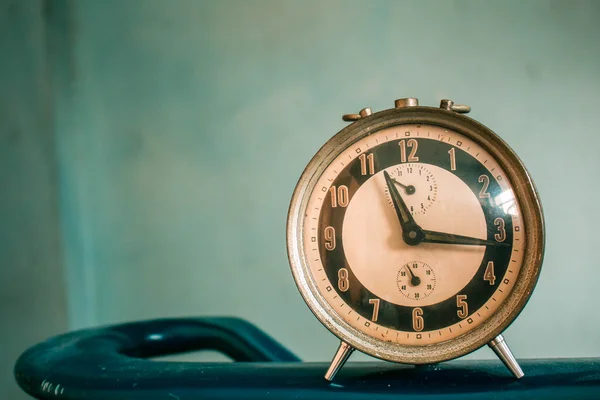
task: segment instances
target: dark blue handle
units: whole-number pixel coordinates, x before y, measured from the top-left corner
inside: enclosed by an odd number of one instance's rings
[[[170,388],[192,384],[201,379],[205,369],[215,365],[232,365],[225,364],[154,361],[144,358],[203,350],[216,350],[239,362],[297,362],[301,360],[257,327],[246,321],[236,318],[217,317],[213,318],[164,319],[145,321],[77,331],[52,338],[31,348],[21,355],[15,366],[15,374],[18,384],[32,396],[42,399],[52,398],[87,399],[169,398],[164,396],[170,392]],[[139,398],[145,386],[150,386],[152,391]],[[141,382],[143,387],[137,388]]]

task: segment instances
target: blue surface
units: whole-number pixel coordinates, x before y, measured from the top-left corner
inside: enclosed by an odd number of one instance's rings
[[[303,363],[277,342],[243,320],[227,318],[198,318],[143,321],[70,333],[50,339],[27,350],[17,362],[15,373],[20,386],[30,394],[40,399],[64,398],[73,400],[192,399],[218,398],[223,399],[429,399],[433,398],[460,399],[565,399],[600,399],[600,359],[520,360],[526,376],[516,381],[499,361],[456,361],[421,367],[383,363],[349,363],[341,370],[333,383],[326,382],[323,375],[327,368],[326,363]],[[143,358],[195,349],[217,349],[229,355],[233,360],[246,362],[224,363],[202,363],[151,361]]]

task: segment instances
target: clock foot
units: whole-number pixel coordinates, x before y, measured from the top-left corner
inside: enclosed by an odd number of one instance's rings
[[[354,348],[348,344],[343,341],[341,341],[337,351],[333,358],[329,368],[325,375],[325,379],[329,381],[333,380],[339,370],[340,370],[354,350]]]
[[[504,339],[502,335],[499,335],[491,341],[488,345],[496,354],[504,364],[508,368],[515,378],[519,379],[523,377],[524,375],[523,371],[514,357],[510,349]]]

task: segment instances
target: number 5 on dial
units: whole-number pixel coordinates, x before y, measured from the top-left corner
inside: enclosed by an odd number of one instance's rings
[[[457,314],[460,318],[465,319],[468,315],[468,310],[467,295],[457,295],[456,298],[456,302],[458,310],[457,309]]]

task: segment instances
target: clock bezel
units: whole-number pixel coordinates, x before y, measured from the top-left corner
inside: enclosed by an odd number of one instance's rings
[[[528,301],[537,282],[542,264],[544,249],[544,221],[542,207],[533,181],[522,162],[508,144],[487,127],[468,117],[444,109],[420,106],[386,110],[371,115],[351,124],[340,131],[324,144],[308,164],[298,182],[290,204],[287,223],[287,239],[288,257],[294,279],[302,296],[312,312],[323,325],[341,340],[369,355],[389,361],[413,364],[426,364],[449,360],[469,353],[488,343],[506,329],[520,313]],[[456,131],[475,141],[493,156],[506,173],[521,208],[522,217],[525,223],[526,248],[517,283],[495,313],[470,331],[460,336],[443,342],[421,346],[390,343],[368,335],[353,327],[341,318],[326,301],[317,288],[309,268],[304,250],[303,235],[303,223],[308,201],[319,178],[330,163],[349,146],[374,132],[390,127],[405,124],[429,124]]]

